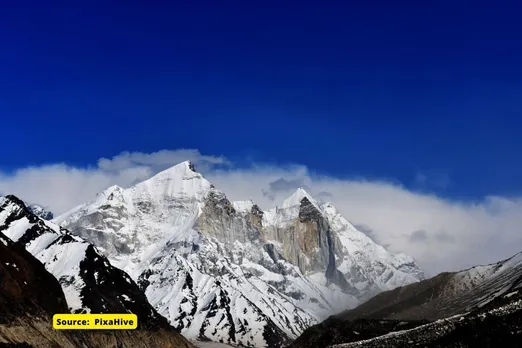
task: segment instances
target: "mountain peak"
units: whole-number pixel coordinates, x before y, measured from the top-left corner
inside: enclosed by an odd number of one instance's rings
[[[20,208],[25,209],[27,208],[26,204],[20,199],[14,195],[10,194],[2,197],[3,198],[1,202],[6,204],[10,203],[16,205]]]
[[[47,208],[37,204],[29,204],[25,202],[17,197],[13,195],[9,195],[5,196],[0,196],[0,206],[5,206],[10,205],[15,206],[19,209],[25,210],[38,216],[46,220],[51,220],[53,217],[53,213],[48,210]]]
[[[194,167],[190,161],[185,161],[158,173],[149,179],[138,184],[130,189],[140,191],[146,191],[150,196],[163,197],[168,196],[172,197],[183,196],[192,196],[201,198],[205,197],[207,192],[213,188],[211,183],[203,177],[200,173],[196,172]]]
[[[29,204],[31,205],[27,205],[27,210],[32,213],[45,220],[52,220],[54,216],[52,212],[47,209],[47,208],[37,204]]]
[[[103,194],[101,195],[108,196],[116,192],[120,192],[124,189],[117,185],[114,185],[109,187],[100,193]]]
[[[193,165],[190,161],[185,161],[180,163],[161,171],[145,181],[143,182],[166,181],[170,181],[187,180],[196,178],[200,179],[204,179],[202,175],[195,171],[195,167]]]
[[[284,200],[281,206],[284,209],[293,207],[298,206],[300,206],[303,199],[305,198],[311,203],[319,210],[319,206],[315,199],[302,187],[299,187],[291,196]]]
[[[189,166],[187,167],[194,172],[196,172],[196,170],[192,162],[190,161],[186,161],[182,163],[185,163]]]
[[[254,203],[252,200],[247,200],[243,201],[233,201],[232,204],[235,210],[241,213],[246,213],[250,212],[255,204]]]

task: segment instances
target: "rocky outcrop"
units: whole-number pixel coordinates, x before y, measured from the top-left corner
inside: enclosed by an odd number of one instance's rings
[[[340,243],[331,228],[327,220],[317,206],[304,194],[301,199],[294,215],[289,214],[290,219],[281,224],[274,225],[265,220],[264,231],[267,239],[279,242],[281,246],[281,254],[284,259],[298,266],[303,274],[324,273],[328,284],[333,283],[344,286],[345,282],[343,275],[337,275],[336,259],[343,256],[339,247]],[[290,207],[281,209],[296,209],[295,205]]]
[[[267,240],[275,242],[277,250],[283,257],[299,267],[304,274],[314,277],[320,274],[324,284],[328,286],[333,284],[345,292],[364,300],[379,292],[423,279],[423,273],[411,258],[404,255],[394,255],[387,252],[383,247],[376,244],[352,225],[329,203],[321,206],[303,189],[298,189],[293,195],[283,202],[282,206],[266,211],[263,218],[263,232]]]
[[[255,223],[256,216],[249,214],[247,215],[251,218],[245,219],[243,215],[238,213],[234,208],[232,204],[223,193],[216,190],[211,190],[206,197],[203,203],[199,217],[195,226],[195,228],[208,238],[214,238],[223,243],[231,243],[238,241],[243,243],[248,242],[255,242],[259,241],[261,234],[260,230]]]
[[[44,266],[21,246],[14,243],[2,233],[0,235],[0,324],[5,324],[13,322],[22,317],[45,317],[52,313],[68,313],[67,304],[62,289],[56,280],[50,273],[45,270]]]

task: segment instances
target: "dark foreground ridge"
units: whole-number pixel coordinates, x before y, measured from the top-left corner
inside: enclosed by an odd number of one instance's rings
[[[324,322],[309,329],[289,347],[293,348],[316,347],[348,348],[353,347],[379,348],[422,347],[428,348],[477,347],[520,347],[522,340],[522,295],[518,290],[509,294],[509,297],[502,297],[493,301],[488,305],[464,315],[459,315],[425,324],[418,322],[407,322],[384,320],[373,320],[359,319],[352,322],[333,317]]]
[[[518,254],[508,259],[491,265],[479,266],[459,272],[441,274],[435,277],[379,294],[356,308],[331,317],[320,324],[308,329],[289,346],[293,348],[350,347],[515,347],[522,347],[522,294],[520,293],[522,276],[522,255]]]
[[[312,348],[327,347],[332,345],[369,339],[384,335],[394,331],[411,329],[427,323],[429,321],[407,321],[385,320],[359,319],[352,321],[333,316],[319,324],[311,327],[305,331],[302,335],[291,344],[288,348]]]
[[[520,347],[522,340],[522,297],[519,291],[508,294],[510,298],[502,298],[481,309],[477,309],[470,313],[436,321],[413,329],[391,333],[374,339],[339,345],[331,346],[337,348],[363,347],[370,348],[397,348],[406,346],[411,347],[441,348],[474,347],[486,347],[490,348],[503,347]]]

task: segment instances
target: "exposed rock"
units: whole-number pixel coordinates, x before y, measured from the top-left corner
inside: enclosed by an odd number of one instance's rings
[[[231,243],[235,241],[243,242],[257,241],[260,236],[260,232],[257,226],[254,225],[253,219],[245,219],[239,214],[236,211],[230,202],[223,193],[215,190],[211,190],[205,199],[195,228],[208,238],[214,238],[223,243]]]

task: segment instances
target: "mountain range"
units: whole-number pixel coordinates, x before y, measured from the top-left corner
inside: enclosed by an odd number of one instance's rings
[[[353,308],[376,293],[422,280],[424,275],[412,258],[401,254],[391,254],[349,223],[331,203],[320,204],[303,189],[299,189],[278,207],[263,212],[253,201],[231,201],[187,161],[161,172],[149,179],[129,188],[114,186],[98,194],[91,200],[55,218],[52,222],[90,242],[117,267],[127,272],[145,294],[152,306],[186,337],[198,340],[208,340],[235,345],[279,347],[298,337],[302,331],[344,308]]]
[[[97,313],[130,312],[138,314],[144,329],[149,329],[149,322],[159,322],[193,340],[222,342],[234,345],[280,347],[298,337],[303,330],[341,309],[354,307],[374,294],[422,279],[423,275],[411,257],[389,253],[349,223],[330,203],[320,204],[303,189],[299,189],[280,206],[264,212],[251,201],[231,201],[195,170],[191,162],[183,162],[156,175],[150,179],[126,189],[114,186],[98,194],[90,201],[50,221],[52,213],[38,205],[28,204],[11,195],[0,198],[0,231],[16,245],[24,248],[40,261],[61,286],[69,311],[75,313]]]
[[[6,258],[13,253],[27,269],[23,275],[32,274],[30,284],[25,277],[15,278],[10,260],[2,264],[0,301],[9,309],[0,328],[0,344],[24,342],[36,347],[74,346],[81,341],[87,347],[103,347],[109,340],[114,347],[161,346],[191,347],[191,342],[250,347],[324,347],[342,344],[350,346],[401,347],[406,341],[418,346],[469,346],[470,341],[462,340],[462,332],[479,337],[484,331],[484,317],[497,332],[513,332],[505,336],[513,339],[522,296],[519,292],[522,274],[522,255],[518,254],[501,262],[452,273],[443,273],[427,280],[411,256],[389,252],[355,227],[330,203],[321,203],[301,187],[278,206],[264,211],[252,201],[233,201],[206,179],[187,160],[131,187],[112,186],[78,207],[56,217],[38,205],[27,204],[11,194],[0,198],[0,238],[3,242]],[[140,319],[137,332],[95,334],[50,332],[49,316],[57,312],[88,313],[136,313]],[[20,335],[14,328],[21,325],[39,329]],[[45,300],[40,287],[50,283],[50,298]],[[31,285],[25,297],[12,289],[26,287],[25,281]],[[38,345],[40,337],[47,337],[49,345]]]

